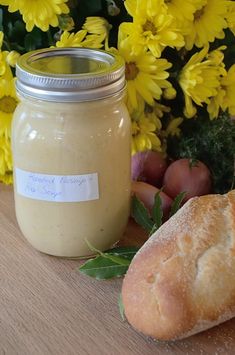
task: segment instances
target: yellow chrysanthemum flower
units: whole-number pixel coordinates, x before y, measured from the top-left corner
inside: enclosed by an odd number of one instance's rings
[[[3,43],[4,35],[2,31],[0,31],[0,50],[1,48]]]
[[[103,40],[104,42],[104,38],[100,35],[90,34],[88,34],[83,42],[83,46],[89,48],[99,49],[104,47]]]
[[[170,15],[164,2],[164,0],[157,0],[153,1],[145,0],[127,0],[125,3],[126,8],[130,15],[133,16],[133,22],[125,23],[125,22],[120,25],[120,30],[125,34],[129,36],[133,46],[132,49],[136,54],[144,48],[150,50],[155,57],[160,58],[163,49],[168,46],[173,47],[171,48],[184,46],[184,39],[179,29],[175,27],[174,18]]]
[[[0,0],[0,5],[4,5],[8,6],[9,12],[13,12],[18,11],[20,12],[26,25],[27,32],[32,30],[35,25],[43,31],[47,31],[50,25],[54,27],[58,26],[59,22],[58,21],[58,15],[65,14],[69,13],[69,8],[65,3],[69,0]]]
[[[94,48],[98,49],[103,47],[103,43],[104,39],[102,36],[98,35],[87,35],[87,31],[85,30],[81,30],[76,33],[69,33],[68,31],[64,31],[61,36],[59,41],[56,42],[56,47],[81,47]]]
[[[154,124],[156,128],[155,127],[155,131],[160,131],[162,127],[162,123],[158,116],[157,117],[156,112],[152,107],[150,111],[151,112],[145,112],[145,116],[149,121],[150,122]]]
[[[0,181],[5,183],[10,185],[13,181],[12,172],[13,167],[12,162],[12,157],[10,144],[10,140],[7,136],[3,134],[0,138]]]
[[[9,80],[13,78],[12,72],[10,67],[8,63],[7,62],[7,57],[9,53],[10,52],[6,51],[1,52],[0,50],[0,78],[3,79]]]
[[[148,150],[156,150],[161,151],[161,142],[156,133],[157,128],[156,124],[143,113],[140,117],[138,121],[133,120],[132,123],[132,154]]]
[[[18,101],[16,94],[15,85],[15,79],[7,80],[1,78],[0,81],[0,135],[5,134],[10,137],[11,126],[12,116],[14,112],[17,105]]]
[[[142,47],[142,51],[135,55],[131,49],[131,43],[129,39],[124,39],[119,41],[118,50],[119,54],[124,58],[126,67],[127,93],[130,101],[133,108],[138,108],[138,95],[142,97],[149,105],[154,105],[154,99],[160,99],[162,93],[162,89],[165,88],[171,87],[171,84],[166,80],[169,76],[169,73],[167,71],[172,65],[165,59],[156,59],[150,52],[146,52]]]
[[[165,137],[172,136],[179,136],[181,132],[180,128],[179,127],[182,123],[183,122],[183,118],[181,117],[177,117],[179,118],[172,118],[169,123],[165,131],[163,132]]]
[[[225,90],[221,89],[223,88],[221,86],[217,92],[217,95],[211,98],[209,103],[207,106],[207,110],[209,114],[210,119],[212,120],[213,119],[218,118],[220,109],[223,105],[224,99],[226,93]]]
[[[188,34],[190,26],[190,22],[192,22],[194,18],[193,15],[200,6],[204,5],[205,1],[206,0],[164,0],[166,7],[167,5],[168,13],[174,18],[174,22],[177,28],[180,29],[181,33],[184,35]]]
[[[199,6],[194,14],[193,21],[188,23],[188,33],[185,37],[185,45],[186,49],[191,50],[194,44],[195,45],[200,48],[206,45],[210,42],[213,42],[216,38],[220,39],[224,38],[225,35],[223,30],[227,27],[226,17],[230,1],[226,0],[204,0],[202,5]]]
[[[126,98],[126,103],[128,111],[131,116],[136,117],[137,120],[141,112],[144,112],[145,106],[145,102],[143,98],[137,93],[137,106],[133,107],[132,102],[131,103],[130,99]]]
[[[217,93],[220,87],[220,77],[226,74],[222,60],[223,56],[219,49],[213,52],[207,57],[209,47],[207,46],[199,52],[193,55],[187,64],[183,68],[180,74],[179,79],[179,83],[183,91],[185,98],[185,109],[184,113],[186,117],[191,118],[196,114],[196,108],[193,104],[193,102],[200,106],[204,103],[209,104],[210,102],[210,98],[217,95]]]
[[[168,107],[164,105],[159,103],[160,102],[155,102],[153,109],[157,117],[161,118],[163,117],[165,113],[169,113],[171,111],[170,107]]]
[[[6,70],[6,55],[5,57],[4,52],[0,52],[0,76],[4,75],[4,74]]]
[[[227,73],[221,80],[221,87],[225,92],[225,94],[223,98],[223,103],[221,106],[224,112],[227,108],[228,109],[229,114],[234,116],[235,114],[235,68],[235,64],[231,66]]]
[[[176,90],[172,87],[168,87],[170,88],[166,88],[163,93],[163,97],[168,100],[172,100],[175,99],[175,98],[177,94]]]
[[[5,51],[1,51],[1,50],[3,43],[4,38],[4,34],[1,30],[0,32],[0,76],[4,75],[6,71],[7,67],[7,63],[6,60],[7,54],[10,52]]]
[[[56,42],[56,47],[83,47],[82,42],[84,39],[87,33],[87,31],[83,30],[81,30],[76,33],[69,33],[68,31],[64,31],[61,36],[59,41]]]
[[[191,21],[193,21],[194,17],[193,15],[197,9],[197,7],[204,4],[206,0],[164,0],[165,3],[167,7],[169,14],[177,20],[181,22],[186,20]]]
[[[87,17],[85,22],[83,26],[83,29],[87,31],[88,33],[99,36],[100,38],[100,42],[103,42],[105,39],[105,48],[108,49],[108,42],[109,32],[112,27],[105,18],[101,17]]]
[[[0,52],[0,77],[6,79],[12,78],[12,72],[10,68],[10,66],[13,67],[15,67],[17,59],[18,59],[20,55],[18,52],[14,51],[9,52],[7,51]]]
[[[226,69],[225,71],[224,69],[222,74],[221,72],[220,85],[219,89],[218,87],[217,93],[215,96],[211,97],[209,104],[207,106],[207,110],[209,114],[210,119],[214,119],[218,117],[220,109],[223,105],[224,99],[224,97],[226,93],[223,87],[221,86],[222,78],[227,75]],[[222,52],[222,50],[226,50],[226,46],[223,46],[215,50],[210,53],[209,52],[208,59],[209,59],[213,60],[216,65],[216,62],[219,66],[221,62],[222,63],[224,56]]]
[[[133,121],[138,121],[142,114],[145,113],[145,115],[151,122],[155,124],[157,130],[161,130],[162,126],[162,121],[159,119],[163,117],[165,113],[169,113],[171,111],[170,107],[168,107],[162,104],[157,101],[154,101],[154,105],[152,106],[147,106],[144,101],[141,97],[141,101],[138,97],[138,108],[134,110],[130,110],[130,106],[128,105],[127,105],[129,113],[130,113]],[[128,103],[130,102],[129,100]]]
[[[20,52],[19,54],[18,52],[14,50],[10,52],[9,52],[6,58],[6,60],[9,66],[10,65],[11,67],[15,67],[16,65],[16,63],[20,56]]]
[[[228,26],[235,36],[235,3],[233,2],[232,2],[229,7],[229,9],[227,15],[227,20]]]
[[[1,52],[1,48],[3,43],[4,35],[2,31],[0,31],[0,76],[4,74],[5,72],[6,63],[2,50]]]

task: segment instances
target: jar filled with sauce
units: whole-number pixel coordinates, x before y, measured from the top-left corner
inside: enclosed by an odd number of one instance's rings
[[[21,101],[15,112],[12,127],[12,147],[14,163],[14,192],[17,221],[24,236],[34,248],[47,254],[64,257],[78,257],[92,255],[89,244],[102,251],[112,246],[121,238],[128,220],[130,204],[130,147],[131,143],[130,120],[124,100],[125,88],[125,70],[122,58],[113,54],[98,50],[79,48],[63,48],[39,50],[22,55],[16,67],[16,87]]]

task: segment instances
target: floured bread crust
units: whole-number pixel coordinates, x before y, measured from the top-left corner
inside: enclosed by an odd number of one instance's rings
[[[144,245],[135,256],[123,281],[122,296],[126,316],[131,325],[145,334],[157,339],[168,340],[185,337],[209,328],[235,316],[235,189],[226,195],[209,195],[190,199],[172,218],[159,228]]]

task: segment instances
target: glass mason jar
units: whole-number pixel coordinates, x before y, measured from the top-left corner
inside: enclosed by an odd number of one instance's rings
[[[130,120],[124,100],[125,87],[124,64],[120,57],[103,51],[82,48],[42,49],[21,56],[16,69],[17,80],[16,85],[21,101],[15,112],[12,128],[12,145],[14,165],[14,190],[17,221],[24,236],[37,250],[52,255],[66,257],[88,256],[94,252],[89,248],[89,244],[102,251],[110,247],[121,238],[128,220],[130,204],[130,142],[131,138],[130,127]]]

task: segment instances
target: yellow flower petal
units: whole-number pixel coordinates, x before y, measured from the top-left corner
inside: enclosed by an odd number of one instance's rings
[[[136,54],[132,50],[132,44],[129,38],[125,38],[124,40],[119,41],[118,52],[123,58],[125,62],[126,66],[126,73],[127,87],[128,101],[130,101],[132,108],[136,109],[138,105],[137,97],[138,95],[148,103],[148,104],[153,105],[154,103],[154,99],[160,99],[162,92],[162,88],[171,87],[171,84],[166,80],[169,76],[167,69],[171,67],[171,63],[170,63],[165,59],[156,59],[150,52],[146,52],[142,47],[142,51]]]
[[[190,50],[195,45],[200,48],[206,45],[210,42],[212,42],[217,38],[221,39],[225,37],[224,30],[227,26],[226,16],[231,2],[227,0],[207,0],[205,1],[199,1],[196,5],[196,10],[193,15],[193,21],[189,21],[187,24],[188,28],[188,32],[185,37],[185,45],[186,49]]]
[[[179,79],[179,83],[184,93],[185,99],[185,116],[189,118],[193,117],[196,113],[197,109],[193,104],[193,102],[202,107],[203,103],[210,104],[211,98],[216,96],[220,87],[221,78],[227,73],[224,67],[222,47],[208,54],[208,46],[205,46],[200,52],[193,55],[188,62],[183,68],[180,74]],[[211,106],[209,110],[213,110]]]
[[[34,26],[39,27],[43,31],[47,31],[50,25],[54,27],[58,26],[58,15],[65,14],[69,14],[69,7],[65,4],[68,0],[23,0],[25,1],[19,0],[13,0],[15,1],[8,0],[4,1],[0,0],[0,4],[4,5],[8,5],[9,12],[19,11],[22,16],[25,23],[26,23],[26,27],[27,31],[31,32]]]
[[[173,47],[184,47],[184,39],[182,34],[175,24],[174,17],[170,15],[164,1],[137,0],[134,2],[129,0],[124,2],[127,10],[133,18],[133,22],[125,23],[121,24],[121,29],[124,40],[127,35],[132,43],[132,49],[133,53],[137,54],[143,49],[150,50],[154,57],[159,58],[164,48],[168,46]]]

